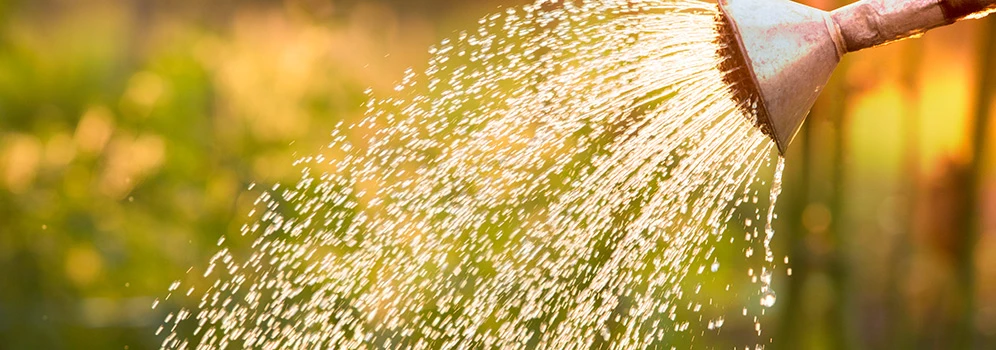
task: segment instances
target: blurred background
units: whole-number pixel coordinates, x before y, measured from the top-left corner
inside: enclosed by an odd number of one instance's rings
[[[154,335],[166,311],[149,306],[192,266],[202,267],[215,250],[218,237],[237,230],[259,193],[247,190],[250,184],[294,183],[300,175],[290,162],[328,142],[328,132],[337,122],[361,117],[368,87],[374,95],[387,93],[408,67],[425,68],[429,47],[459,30],[474,28],[481,16],[528,1],[374,0],[195,1],[189,0],[0,0],[0,349],[155,348],[161,340]],[[839,68],[787,156],[786,187],[778,204],[776,255],[789,255],[793,274],[775,285],[780,297],[765,325],[773,349],[996,348],[996,145],[992,115],[996,110],[996,20],[964,22],[931,32],[922,38],[850,55]],[[824,0],[807,3],[827,10],[847,3]]]

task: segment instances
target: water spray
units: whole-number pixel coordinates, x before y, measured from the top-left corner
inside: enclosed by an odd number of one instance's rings
[[[820,10],[787,0],[719,0],[719,6],[723,15],[720,20],[721,42],[720,54],[732,60],[727,79],[733,87],[739,103],[757,114],[757,126],[774,140],[780,153],[784,154],[839,61],[847,53],[878,46],[920,35],[930,29],[951,24],[963,19],[980,18],[996,11],[996,0],[862,0],[830,12]]]

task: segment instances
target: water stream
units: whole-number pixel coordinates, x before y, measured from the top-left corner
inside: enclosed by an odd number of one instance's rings
[[[264,192],[239,235],[219,240],[219,251],[206,266],[171,286],[166,301],[178,303],[160,328],[164,348],[547,348],[551,349],[668,347],[675,344],[696,344],[736,322],[752,329],[746,341],[763,345],[761,314],[776,301],[771,285],[775,259],[770,247],[774,203],[780,190],[781,164],[769,139],[755,128],[749,106],[736,106],[720,69],[724,59],[717,54],[716,5],[693,0],[541,1],[482,19],[478,30],[461,33],[433,48],[430,66],[424,73],[409,72],[391,97],[371,97],[366,118],[336,127],[327,147],[297,161],[302,177],[297,184],[277,185]],[[711,286],[707,275],[742,270],[746,286]],[[721,263],[720,250],[742,246],[739,264]],[[735,299],[743,309],[715,299]]]

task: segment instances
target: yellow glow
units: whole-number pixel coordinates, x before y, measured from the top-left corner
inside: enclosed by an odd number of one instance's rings
[[[24,191],[27,187],[31,185],[35,178],[42,153],[42,145],[35,137],[26,135],[18,135],[4,135],[3,138],[7,139],[6,146],[0,149],[0,174],[7,188],[12,192],[18,193]]]
[[[105,107],[101,106],[95,106],[88,109],[82,117],[76,129],[74,138],[80,150],[89,153],[100,153],[105,146],[114,130],[113,115],[111,111]]]
[[[94,282],[103,271],[103,261],[100,255],[89,245],[82,245],[68,249],[66,254],[65,267],[65,271],[68,278],[80,286],[85,286]]]

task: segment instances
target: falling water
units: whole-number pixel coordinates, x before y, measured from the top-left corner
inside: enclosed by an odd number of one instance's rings
[[[542,1],[482,19],[476,32],[462,33],[431,50],[433,57],[425,74],[408,73],[392,98],[370,99],[365,119],[337,127],[328,146],[297,162],[302,180],[291,186],[275,185],[261,196],[240,236],[219,240],[220,250],[203,272],[170,286],[170,297],[194,301],[169,315],[158,332],[165,335],[164,348],[526,348],[638,348],[668,344],[688,344],[717,333],[732,322],[747,322],[760,343],[762,313],[776,300],[770,286],[774,264],[770,247],[772,210],[756,209],[764,171],[773,167],[772,143],[755,127],[749,106],[736,106],[721,68],[724,58],[717,54],[717,6],[694,0]],[[716,248],[743,239],[747,247],[739,257],[756,293],[746,295],[724,288],[745,307],[729,310],[704,294],[700,275],[736,269],[721,263]],[[768,203],[772,207],[780,189],[780,160]],[[765,262],[755,263],[750,259],[756,242],[762,241]]]

